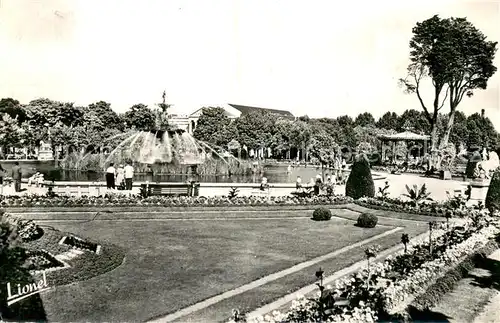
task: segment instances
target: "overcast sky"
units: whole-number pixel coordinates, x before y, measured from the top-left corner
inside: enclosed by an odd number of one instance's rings
[[[484,1],[439,0],[413,1],[359,0],[355,1],[235,0],[140,0],[0,0],[0,97],[12,97],[24,103],[42,97],[84,105],[100,100],[109,101],[116,112],[123,112],[135,103],[153,104],[160,101],[163,89],[176,112],[189,113],[202,106],[230,103],[289,110],[296,115],[335,117],[344,114],[354,116],[367,110],[377,117],[389,110],[400,113],[409,108],[421,109],[416,97],[404,94],[396,81],[405,74],[412,26],[434,15],[466,17],[492,40],[500,41],[500,0]],[[467,115],[484,109],[500,131],[500,71],[490,79],[487,91],[478,91],[471,99],[465,98],[460,107]],[[500,68],[500,52],[495,61]]]

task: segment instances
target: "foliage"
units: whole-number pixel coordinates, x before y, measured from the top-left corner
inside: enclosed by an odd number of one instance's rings
[[[109,103],[102,101],[98,101],[98,102],[90,104],[87,109],[84,110],[86,114],[95,118],[94,120],[99,120],[101,124],[108,128],[122,130],[124,129],[124,123],[120,116],[116,112],[111,109],[111,105]]]
[[[405,196],[411,200],[414,205],[414,206],[418,207],[422,202],[427,201],[433,201],[430,197],[431,193],[427,191],[427,189],[426,184],[423,184],[419,190],[417,185],[413,185],[411,189],[408,185],[405,185],[407,191],[408,192],[402,195]]]
[[[228,195],[229,198],[232,199],[236,198],[238,196],[239,190],[237,187],[231,187]]]
[[[131,107],[123,116],[123,120],[125,123],[127,128],[133,128],[139,130],[149,130],[154,129],[155,125],[155,115],[153,111],[143,104],[136,104]]]
[[[359,215],[357,221],[357,226],[364,228],[374,228],[376,225],[378,221],[378,217],[373,214],[367,213],[363,213]]]
[[[194,133],[194,137],[199,140],[219,146],[226,146],[231,140],[231,139],[236,137],[236,130],[233,124],[231,126],[231,121],[226,114],[224,109],[217,107],[207,107],[202,109],[202,113],[198,120]]]
[[[377,120],[376,127],[378,128],[390,130],[397,130],[400,128],[399,123],[399,116],[394,112],[386,112],[386,113],[382,115],[378,121]]]
[[[335,150],[337,147],[333,139],[325,132],[327,131],[319,130],[313,133],[309,150],[310,152],[310,156],[317,159],[321,165],[326,165],[333,164],[335,157]]]
[[[351,198],[357,199],[365,196],[370,197],[375,197],[375,189],[373,180],[369,164],[365,156],[358,156],[352,167],[352,169],[346,184],[346,196],[353,197]]]
[[[383,200],[387,199],[389,196],[389,190],[390,186],[388,181],[385,181],[385,186],[383,188],[381,187],[378,188],[378,193],[379,197]]]
[[[363,126],[361,127],[371,126],[375,125],[375,120],[373,116],[370,112],[363,112],[357,116],[354,122],[354,125],[357,126]]]
[[[24,195],[22,196],[5,196],[0,202],[0,206],[5,207],[28,207],[32,208],[59,207],[82,207],[86,208],[107,206],[114,207],[133,207],[144,208],[167,207],[210,207],[249,206],[278,206],[287,207],[303,205],[318,205],[345,204],[354,202],[351,198],[342,196],[333,196],[331,197],[322,195],[307,197],[279,196],[241,196],[231,199],[227,197],[205,197],[201,196],[193,197],[179,197],[157,196],[144,197],[140,195],[113,195],[81,197],[60,196]]]
[[[472,96],[474,89],[486,89],[488,79],[495,73],[496,67],[492,64],[496,50],[496,42],[486,41],[486,37],[465,18],[451,18],[441,19],[436,15],[431,18],[417,24],[413,29],[413,36],[410,42],[410,58],[411,62],[408,68],[408,78],[400,80],[407,91],[416,94],[427,118],[431,127],[431,139],[433,152],[437,147],[438,141],[437,123],[439,111],[445,103],[445,99],[449,98],[450,110],[447,125],[441,139],[441,145],[446,146],[452,129],[455,112],[464,95]],[[427,106],[422,97],[421,93],[422,81],[427,77],[431,78],[434,91],[432,110]],[[444,92],[444,97],[440,94]]]
[[[321,207],[314,210],[312,219],[316,221],[327,221],[331,219],[332,215],[330,210],[326,208]]]
[[[489,186],[485,201],[485,207],[492,213],[500,210],[500,171],[498,168],[494,173]]]

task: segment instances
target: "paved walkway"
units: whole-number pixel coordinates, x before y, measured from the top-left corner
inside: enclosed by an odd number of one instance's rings
[[[436,320],[461,323],[462,322],[473,322],[477,323],[496,322],[500,322],[500,283],[498,280],[500,273],[500,249],[491,254],[484,263],[484,265],[473,269],[468,276],[458,282],[453,290],[445,294],[439,303],[431,309],[430,315]]]

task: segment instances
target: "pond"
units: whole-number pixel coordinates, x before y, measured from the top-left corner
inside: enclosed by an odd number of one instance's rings
[[[308,182],[313,177],[321,173],[321,168],[313,166],[298,166],[293,167],[290,173],[287,173],[287,164],[277,165],[265,165],[262,174],[242,175],[235,175],[231,176],[225,175],[208,175],[200,176],[200,182],[219,183],[259,183],[262,177],[266,177],[269,183],[294,183],[299,175],[302,179],[302,182]],[[44,174],[46,179],[53,178],[58,181],[105,181],[105,173],[69,170],[61,170],[56,167],[54,161],[23,160],[19,162],[22,170],[23,178],[27,178],[34,174],[38,171]],[[157,174],[153,180],[163,182],[185,182],[189,176],[185,174],[179,175]],[[15,161],[9,160],[7,161],[0,161],[0,165],[9,173]],[[148,180],[148,174],[136,173],[133,180],[140,182]],[[333,172],[325,169],[325,176]]]

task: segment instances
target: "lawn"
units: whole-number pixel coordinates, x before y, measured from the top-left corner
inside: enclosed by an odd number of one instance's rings
[[[363,229],[354,226],[351,220],[335,218],[327,222],[315,222],[307,218],[313,211],[302,211],[303,218],[297,218],[297,212],[291,212],[291,218],[198,220],[194,219],[174,219],[159,221],[98,221],[81,223],[45,222],[61,230],[70,232],[99,241],[107,241],[125,249],[125,261],[121,266],[112,271],[89,280],[56,288],[42,295],[47,316],[52,321],[141,321],[160,315],[167,314],[270,274],[368,238],[393,228],[393,226],[378,226],[373,229]],[[352,217],[352,211],[335,209],[334,213]],[[284,286],[277,294],[285,295],[288,289]],[[255,304],[259,305],[259,299],[255,299]]]

